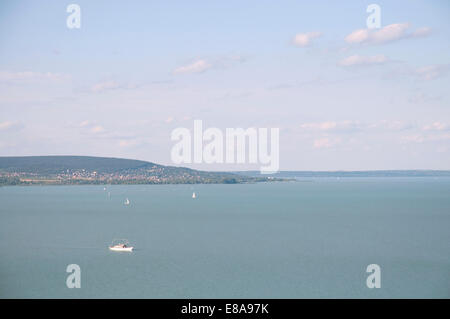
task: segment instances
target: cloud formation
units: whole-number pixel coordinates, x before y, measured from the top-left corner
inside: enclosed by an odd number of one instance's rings
[[[96,93],[100,93],[102,92],[115,90],[122,89],[130,89],[137,88],[137,86],[132,84],[122,84],[116,81],[112,80],[107,80],[109,81],[105,81],[99,82],[91,86],[90,91]]]
[[[313,147],[316,148],[320,149],[321,148],[329,148],[337,145],[341,143],[343,141],[339,138],[338,138],[322,137],[324,138],[319,138],[314,140],[313,143]]]
[[[353,55],[343,59],[339,62],[339,65],[346,67],[355,66],[370,65],[383,64],[389,61],[389,60],[386,56],[382,55],[368,56]]]
[[[345,120],[343,121],[334,121],[314,122],[304,123],[300,125],[300,129],[311,131],[318,131],[326,133],[336,132],[345,133],[351,133],[359,131],[379,129],[391,131],[401,131],[411,129],[417,127],[414,124],[407,122],[395,120],[383,120],[375,122],[370,123],[363,123],[358,121],[350,120]]]
[[[126,140],[126,141],[136,139],[136,135],[128,131],[122,134],[115,130],[106,129],[103,125],[99,124],[96,121],[86,120],[78,124],[77,126],[80,130],[82,134],[89,138],[102,139],[108,139],[117,141],[121,141]]]
[[[448,124],[443,123],[439,121],[436,121],[431,124],[427,125],[426,124],[423,128],[424,131],[445,131],[450,130],[450,125]]]
[[[293,39],[293,44],[300,47],[306,47],[310,45],[311,45],[313,40],[320,37],[322,34],[321,32],[317,31],[312,31],[314,32],[302,33],[296,34],[294,38]]]
[[[427,135],[419,134],[409,135],[401,137],[401,141],[403,142],[416,143],[437,142],[448,142],[450,139],[450,134],[448,133],[441,134],[443,133],[439,134],[437,134]]]
[[[414,75],[419,78],[423,80],[432,80],[438,78],[447,74],[449,70],[449,65],[428,65],[430,66],[426,66],[418,68],[414,71]]]
[[[173,73],[176,74],[196,73],[200,73],[204,72],[212,67],[212,64],[208,63],[206,60],[202,59],[193,62],[184,66],[179,67],[174,70]]]
[[[91,88],[92,91],[97,93],[100,92],[107,90],[111,90],[116,89],[120,87],[119,83],[118,83],[114,81],[104,81],[106,82],[102,82],[94,84]]]
[[[237,64],[243,63],[247,61],[246,57],[239,55],[227,55],[218,57],[212,58],[205,59],[207,58],[198,59],[188,64],[179,67],[174,70],[172,74],[200,74],[212,69],[226,69],[233,66]]]
[[[333,121],[302,123],[300,126],[301,129],[317,131],[353,131],[360,130],[363,126],[362,124],[356,121],[352,121],[348,120],[349,121],[339,121],[341,122]]]
[[[83,132],[86,134],[91,134],[98,135],[106,132],[105,128],[102,126],[88,120],[85,120],[79,124],[79,127],[82,128]]]
[[[380,44],[392,42],[402,39],[409,38],[413,38],[424,37],[428,36],[431,32],[431,28],[426,27],[420,28],[412,32],[408,32],[410,25],[409,23],[397,23],[388,25],[380,29],[362,29],[356,30],[351,33],[345,37],[345,41],[349,44]]]
[[[70,77],[67,75],[55,73],[48,72],[44,73],[27,71],[21,72],[16,72],[0,71],[0,81],[12,82],[29,81],[43,80],[58,81],[64,80]]]

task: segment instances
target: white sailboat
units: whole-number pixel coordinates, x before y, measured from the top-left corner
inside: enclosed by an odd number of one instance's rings
[[[130,203],[129,199],[127,197],[124,203],[124,205],[129,205]]]
[[[197,193],[193,192],[192,197],[194,200],[196,198],[196,194]]]

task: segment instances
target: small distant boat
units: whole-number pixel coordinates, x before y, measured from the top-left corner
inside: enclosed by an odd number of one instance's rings
[[[124,203],[124,205],[129,205],[130,203],[129,199],[127,197]]]
[[[196,194],[197,193],[193,192],[192,197],[194,200],[196,198]]]
[[[109,247],[110,250],[115,251],[131,252],[132,251],[134,247],[130,246],[128,240],[124,239],[120,239],[116,240],[113,240],[112,244]]]

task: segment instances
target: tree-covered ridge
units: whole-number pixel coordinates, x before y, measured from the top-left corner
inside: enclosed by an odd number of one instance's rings
[[[27,157],[0,157],[0,185],[57,184],[184,184],[207,183],[242,183],[268,181],[274,180],[266,177],[252,177],[230,173],[200,171],[181,167],[165,166],[145,161],[114,158],[79,156],[31,156]]]
[[[113,172],[125,169],[129,169],[143,167],[151,165],[160,166],[159,165],[144,161],[116,158],[95,157],[87,156],[25,156],[23,157],[0,157],[0,171],[20,171],[32,173],[47,173],[49,174],[60,173],[66,170],[77,170],[82,169],[100,172]]]

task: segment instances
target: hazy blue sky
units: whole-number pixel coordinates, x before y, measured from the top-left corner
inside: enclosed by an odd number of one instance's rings
[[[202,119],[205,127],[280,127],[280,169],[314,170],[401,169],[450,169],[450,106],[449,102],[450,38],[450,1],[123,1],[91,1],[1,1],[0,6],[0,155],[86,155],[134,158],[170,165],[171,131],[177,127],[193,128],[193,119]],[[69,29],[66,25],[66,6],[75,2],[81,6],[81,29]],[[367,6],[375,2],[381,6],[381,29],[366,30]],[[221,166],[204,164],[190,167],[215,170],[256,168],[260,165]]]

